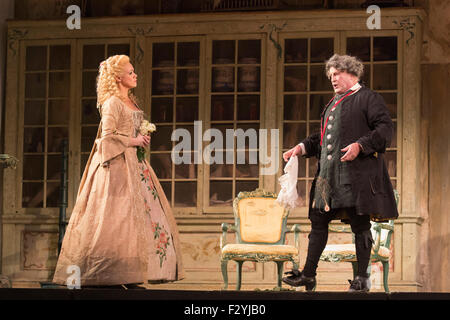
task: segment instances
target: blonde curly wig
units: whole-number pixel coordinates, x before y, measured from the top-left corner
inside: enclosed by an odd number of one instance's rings
[[[105,60],[100,63],[99,69],[99,73],[97,77],[97,107],[101,114],[101,107],[106,100],[112,96],[115,96],[123,100],[127,97],[122,97],[117,83],[116,78],[122,74],[125,64],[129,63],[130,61],[129,57],[125,55],[114,55]],[[128,96],[136,105],[137,101],[136,98],[129,90]]]

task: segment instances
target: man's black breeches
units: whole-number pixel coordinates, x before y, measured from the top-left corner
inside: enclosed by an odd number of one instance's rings
[[[311,231],[309,235],[308,253],[305,265],[303,271],[304,275],[310,277],[316,275],[316,271],[319,260],[328,240],[328,226],[330,221],[334,219],[339,211],[337,210],[332,210],[329,212],[324,212],[317,209],[312,209],[309,215],[311,222]],[[370,230],[371,227],[369,215],[357,215],[355,209],[356,208],[345,208],[346,211],[349,218],[352,231],[355,235],[355,244],[358,263],[358,270],[357,274],[361,276],[367,277],[367,270],[370,259],[371,250],[373,241]]]

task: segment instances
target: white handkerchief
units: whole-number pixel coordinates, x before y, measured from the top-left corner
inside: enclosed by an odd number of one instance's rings
[[[285,174],[280,177],[279,181],[281,188],[277,198],[277,202],[281,205],[285,207],[294,208],[297,206],[297,201],[298,197],[297,188],[298,166],[298,160],[297,156],[292,156],[289,160],[284,169]]]

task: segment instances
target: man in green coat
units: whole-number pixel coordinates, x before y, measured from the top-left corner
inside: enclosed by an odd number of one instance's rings
[[[293,286],[305,286],[308,292],[316,287],[316,271],[319,259],[327,243],[329,222],[335,219],[339,219],[350,224],[355,237],[356,254],[358,263],[358,271],[348,291],[370,291],[370,281],[367,272],[373,241],[370,230],[370,220],[381,221],[398,218],[398,214],[393,190],[384,160],[384,152],[389,145],[393,134],[393,124],[383,98],[377,93],[359,84],[363,71],[363,64],[355,57],[334,54],[326,63],[326,72],[334,89],[335,95],[325,107],[321,116],[321,131],[311,135],[294,147],[283,154],[284,161],[288,161],[290,157],[299,154],[305,157],[315,157],[319,159],[317,172],[311,188],[308,218],[311,222],[307,259],[303,271],[293,270],[282,281]]]

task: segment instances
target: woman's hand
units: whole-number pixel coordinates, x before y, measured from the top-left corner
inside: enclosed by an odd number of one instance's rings
[[[131,138],[131,143],[129,144],[133,147],[145,147],[149,145],[150,141],[150,137],[149,135],[145,136],[138,134],[139,135],[135,138]]]

